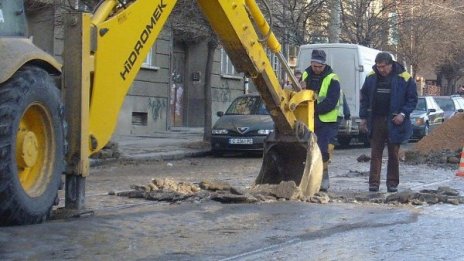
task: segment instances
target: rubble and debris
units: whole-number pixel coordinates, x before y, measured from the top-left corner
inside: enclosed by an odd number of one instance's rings
[[[412,164],[433,164],[438,165],[455,164],[457,163],[464,145],[464,135],[462,135],[464,126],[464,113],[459,113],[447,120],[428,135],[419,140],[411,150],[405,152],[405,161]]]
[[[255,203],[259,201],[258,199],[249,194],[240,195],[229,193],[214,193],[210,196],[211,200],[217,201],[223,203]]]
[[[416,205],[426,203],[430,205],[440,203],[446,203],[456,205],[464,203],[464,197],[460,196],[459,195],[458,191],[449,187],[440,187],[436,190],[422,190],[418,192],[415,192],[411,190],[407,190],[402,192],[393,194],[387,197],[385,201],[386,203],[393,202],[398,202],[404,204],[411,203]]]
[[[149,200],[174,202],[184,200],[191,197],[196,193],[200,191],[200,188],[196,185],[191,183],[185,182],[178,182],[169,178],[159,179],[154,178],[150,183],[143,185],[129,185],[132,190],[128,191],[117,192],[111,191],[107,194],[112,195],[122,196],[132,198],[144,198]]]
[[[356,202],[360,203],[367,202],[365,203],[386,204],[400,204],[423,205],[427,204],[429,205],[441,203],[457,205],[458,204],[464,204],[464,197],[460,195],[458,191],[449,187],[440,187],[436,190],[426,189],[417,192],[409,189],[395,193],[384,193],[378,192],[374,193],[362,192],[347,194],[348,193],[340,194],[329,193],[331,200],[335,202],[352,203]]]
[[[111,191],[107,194],[135,198],[143,198],[151,200],[175,202],[192,198],[199,200],[209,199],[224,203],[253,203],[261,201],[292,200],[297,200],[320,203],[328,203],[329,199],[326,195],[320,193],[308,198],[304,197],[299,187],[297,187],[294,181],[284,181],[279,184],[264,184],[256,185],[244,190],[241,190],[232,186],[226,182],[206,180],[200,182],[198,186],[194,184],[185,182],[177,182],[171,179],[153,179],[152,182],[145,185],[132,185],[129,187],[133,190],[118,192]]]
[[[144,193],[144,198],[148,200],[160,201],[164,201],[175,202],[185,200],[191,197],[194,194],[187,194],[179,192],[174,191],[170,191],[158,190],[157,191],[153,191],[146,193]]]
[[[359,162],[369,162],[371,158],[369,158],[371,157],[364,154],[363,154],[361,155],[357,158],[358,163]]]
[[[225,191],[227,190],[231,190],[232,187],[231,186],[229,183],[221,181],[215,181],[205,180],[201,182],[200,183],[199,185],[201,189],[203,189],[213,191],[221,190]]]
[[[132,198],[143,198],[149,200],[175,202],[190,200],[195,201],[212,200],[224,203],[250,203],[291,200],[322,204],[326,204],[330,202],[353,203],[396,204],[405,204],[418,205],[443,203],[456,205],[459,204],[464,204],[464,197],[460,195],[458,191],[449,187],[440,187],[436,190],[426,189],[417,192],[410,190],[406,190],[395,193],[348,192],[328,193],[320,192],[310,197],[305,197],[294,181],[283,181],[279,184],[259,184],[243,190],[238,189],[223,181],[206,180],[202,181],[198,185],[186,182],[179,182],[166,178],[164,179],[153,179],[151,183],[144,185],[131,185],[131,191],[115,192],[111,191],[108,195],[114,195]],[[364,175],[364,173],[359,172],[358,174]]]
[[[315,195],[311,197],[306,200],[307,201],[312,203],[325,204],[329,203],[330,202],[330,198],[327,193],[322,192],[318,192],[320,193],[313,194]]]
[[[91,156],[91,158],[96,159],[118,159],[121,155],[120,150],[119,152],[119,147],[118,143],[110,141],[108,144],[103,147],[103,149],[96,153]]]
[[[365,177],[369,176],[369,171],[365,171],[353,170],[350,169],[346,174],[338,176],[341,177],[360,177],[365,176]]]

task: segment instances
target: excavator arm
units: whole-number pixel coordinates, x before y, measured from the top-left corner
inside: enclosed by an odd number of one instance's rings
[[[69,187],[81,183],[73,179],[88,176],[88,155],[98,152],[109,141],[117,123],[118,113],[129,89],[145,58],[167,20],[177,1],[173,0],[135,0],[123,5],[118,0],[107,0],[102,2],[93,16],[88,14],[79,17],[81,28],[70,28],[69,40],[74,35],[87,35],[76,49],[82,48],[82,61],[75,63],[77,68],[68,67],[68,76],[79,70],[82,75],[74,74],[75,79],[66,78],[67,86],[90,86],[75,90],[77,95],[70,94],[68,99],[70,103],[80,100],[81,104],[75,104],[81,108],[79,115],[69,115],[71,132],[69,160],[71,173]],[[311,195],[318,191],[317,178],[309,191],[306,187],[310,176],[319,177],[319,167],[313,170],[317,164],[320,152],[314,142],[314,96],[311,90],[301,90],[281,53],[281,47],[257,4],[254,0],[197,0],[199,7],[216,33],[237,71],[242,72],[251,78],[264,101],[275,124],[276,131],[269,137],[265,145],[263,166],[256,183],[278,183],[284,180],[294,180],[297,185],[301,184],[304,194]],[[268,58],[267,49],[278,56],[293,81],[294,91],[283,90]],[[76,55],[72,54],[64,60],[73,60]],[[80,206],[79,201],[70,205]],[[65,46],[74,45],[74,40]],[[89,94],[83,94],[88,88]],[[81,191],[83,186],[77,185]]]
[[[90,80],[88,131],[90,137],[88,149],[90,154],[97,152],[109,141],[117,123],[118,114],[127,93],[151,47],[162,29],[177,1],[173,0],[161,0],[155,1],[141,0],[131,2],[126,6],[121,6],[117,0],[108,0],[103,2],[89,21],[82,19],[85,24],[81,30],[87,31],[88,39],[84,38],[80,48],[85,48],[81,55],[87,60],[78,64],[82,73],[75,82],[80,82],[84,79]],[[309,106],[300,112],[299,107],[314,102],[311,91],[295,92],[287,92],[282,89],[266,53],[266,44],[275,54],[280,54],[280,45],[268,25],[254,0],[241,1],[198,1],[199,6],[207,18],[234,64],[237,71],[243,72],[251,77],[263,98],[279,132],[292,135],[299,120],[313,130],[313,106]],[[261,34],[265,36],[270,32],[266,42],[260,41]],[[74,39],[67,49],[77,49],[72,47]],[[81,63],[89,63],[82,70]],[[78,71],[71,67],[68,71]],[[257,32],[254,28],[258,28],[262,30]],[[252,23],[257,20],[260,24]],[[75,60],[73,56],[68,60]]]
[[[116,126],[118,115],[128,91],[146,57],[176,4],[177,0],[102,0],[94,13],[73,13],[65,16],[64,61],[62,78],[65,106],[61,102],[59,91],[43,64],[56,65],[52,57],[45,58],[36,52],[27,52],[28,57],[21,57],[25,52],[15,52],[15,63],[3,63],[0,75],[0,90],[3,96],[0,112],[2,119],[0,142],[4,145],[0,150],[0,183],[10,185],[0,187],[0,225],[41,223],[46,218],[56,201],[62,173],[66,173],[65,192],[65,206],[67,210],[78,210],[84,208],[85,190],[85,180],[89,173],[89,156],[101,150],[110,139]],[[268,136],[265,142],[263,165],[255,183],[269,183],[276,184],[282,181],[294,181],[304,195],[310,196],[319,190],[322,177],[322,161],[314,133],[314,93],[309,90],[302,90],[280,52],[281,47],[255,0],[196,0],[199,6],[227,52],[237,70],[244,73],[252,79],[275,123],[275,131]],[[294,90],[283,90],[267,56],[268,49],[276,55],[291,78]],[[22,1],[7,0],[0,10],[6,14],[7,24],[23,19]],[[5,28],[0,26],[1,43],[9,43],[2,51],[13,51],[23,38],[4,38]]]
[[[267,183],[277,184],[283,181],[294,181],[304,195],[310,196],[319,191],[322,177],[322,161],[314,133],[314,93],[309,90],[301,90],[281,53],[281,47],[271,30],[255,0],[239,0],[235,1],[221,0],[216,1],[204,0],[197,0],[198,4],[218,37],[237,70],[246,74],[251,78],[264,101],[275,124],[275,131],[268,136],[265,142],[263,161],[260,173],[256,179],[257,184]],[[267,48],[279,58],[291,79],[295,91],[283,90],[279,82],[266,53]]]

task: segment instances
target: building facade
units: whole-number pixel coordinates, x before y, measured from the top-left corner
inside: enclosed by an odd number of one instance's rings
[[[167,131],[174,127],[204,127],[205,118],[205,76],[207,53],[207,41],[187,44],[176,40],[173,35],[171,26],[169,22],[163,29],[129,91],[119,114],[119,118],[115,134],[122,135],[150,136],[162,131]],[[66,64],[62,56],[64,48],[63,18],[70,9],[63,4],[57,4],[57,1],[29,1],[27,12],[29,28],[29,34],[36,45],[52,55],[63,64]],[[215,53],[211,78],[212,110],[213,123],[217,120],[216,112],[225,110],[233,99],[244,92],[244,80],[242,75],[235,72],[226,54],[219,47]]]

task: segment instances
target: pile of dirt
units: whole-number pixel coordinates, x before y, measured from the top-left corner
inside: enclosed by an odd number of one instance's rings
[[[405,161],[412,164],[421,164],[425,163],[437,165],[457,164],[460,160],[460,154],[464,145],[464,113],[458,113],[457,115],[447,120],[427,136],[426,136],[416,143],[414,147],[410,150],[405,152]]]
[[[414,147],[414,149],[422,154],[427,154],[431,152],[438,152],[446,150],[451,151],[462,150],[464,143],[464,113],[458,113],[453,117],[447,120],[441,125],[435,129],[431,133],[420,140]]]

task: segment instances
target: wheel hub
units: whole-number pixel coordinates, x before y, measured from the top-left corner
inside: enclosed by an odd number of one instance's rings
[[[39,152],[38,151],[38,141],[36,136],[33,132],[29,131],[25,131],[20,134],[20,141],[22,144],[20,154],[20,159],[21,159],[19,163],[21,167],[25,168],[29,168],[34,166],[36,164]]]
[[[25,111],[20,120],[16,137],[16,159],[18,175],[19,180],[24,190],[29,196],[34,197],[42,194],[45,190],[50,180],[52,167],[54,163],[54,149],[53,130],[51,126],[51,117],[44,106],[38,103],[32,103]]]

